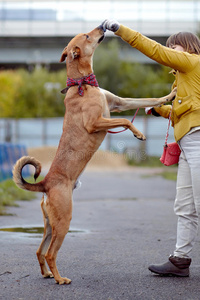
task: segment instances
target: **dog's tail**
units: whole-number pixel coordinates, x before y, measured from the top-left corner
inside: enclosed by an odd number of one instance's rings
[[[21,188],[27,190],[37,192],[45,192],[45,188],[44,183],[43,181],[37,182],[39,183],[32,184],[25,181],[22,175],[22,170],[25,165],[29,164],[34,166],[35,167],[35,171],[34,178],[36,180],[41,172],[41,163],[33,157],[28,156],[24,156],[18,160],[15,165],[13,169],[13,179],[16,185]]]

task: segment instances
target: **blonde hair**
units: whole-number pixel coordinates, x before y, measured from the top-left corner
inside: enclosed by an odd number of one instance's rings
[[[195,34],[188,32],[180,32],[176,34],[170,36],[167,41],[166,44],[167,47],[170,47],[174,45],[179,45],[183,47],[186,52],[193,54],[200,54],[200,40]]]

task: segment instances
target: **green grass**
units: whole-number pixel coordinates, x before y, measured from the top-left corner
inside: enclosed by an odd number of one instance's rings
[[[176,181],[177,177],[177,170],[175,169],[173,169],[177,167],[177,165],[168,166],[168,167],[165,166],[160,162],[159,157],[150,156],[146,156],[145,159],[138,162],[133,160],[134,159],[128,159],[127,157],[128,164],[132,166],[146,167],[153,168],[162,168],[163,166],[167,170],[160,173],[160,171],[157,175],[161,176],[166,179]],[[156,176],[154,175],[156,174],[152,175],[150,176]]]
[[[129,165],[133,166],[150,167],[164,167],[164,166],[160,161],[160,157],[154,156],[146,156],[140,160],[138,161],[137,161],[133,159],[131,159],[127,156],[126,158]],[[177,166],[175,165],[173,165],[166,168],[172,168]]]
[[[159,157],[151,156],[146,156],[142,159],[138,161],[137,161],[133,159],[130,159],[127,155],[127,161],[129,165],[133,166],[150,167],[161,167],[164,165],[160,162]]]
[[[160,174],[163,178],[164,178],[168,180],[171,180],[176,181],[177,179],[177,172],[176,171],[172,172],[174,171],[168,171],[170,172],[167,171]]]
[[[13,181],[12,179],[7,179],[7,180],[0,182],[0,215],[6,215],[7,207],[12,206],[18,206],[17,201],[19,200],[28,201],[36,197],[36,195],[35,193],[20,189],[16,185]],[[27,181],[32,182],[33,182],[33,179],[28,178]],[[37,180],[39,181],[42,179],[41,177]]]

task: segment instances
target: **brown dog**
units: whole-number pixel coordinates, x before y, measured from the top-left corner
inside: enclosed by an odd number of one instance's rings
[[[91,158],[102,142],[106,134],[108,129],[115,128],[119,126],[128,127],[138,139],[145,140],[144,135],[135,128],[129,120],[123,118],[117,119],[109,119],[110,111],[122,111],[139,107],[154,106],[159,105],[170,100],[175,96],[175,91],[167,96],[159,99],[139,99],[121,98],[99,88],[92,73],[92,58],[94,51],[103,39],[104,33],[102,28],[98,27],[87,34],[80,34],[73,38],[62,53],[61,62],[66,58],[68,82],[70,87],[64,101],[66,109],[64,118],[63,131],[55,158],[46,177],[40,182],[33,184],[27,183],[22,176],[22,168],[27,164],[32,164],[35,168],[35,180],[41,172],[41,164],[35,159],[29,156],[23,157],[17,161],[13,171],[13,177],[16,184],[23,189],[45,193],[46,197],[41,199],[41,205],[44,221],[44,235],[40,246],[37,251],[37,255],[43,277],[54,277],[56,282],[60,284],[69,284],[71,280],[60,276],[56,266],[56,259],[58,251],[61,246],[69,228],[72,215],[72,192],[75,186],[77,179]],[[46,260],[51,271],[48,271],[45,261]],[[78,79],[77,83],[74,79]]]

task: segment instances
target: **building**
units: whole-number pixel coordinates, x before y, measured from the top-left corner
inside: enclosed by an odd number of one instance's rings
[[[74,35],[81,32],[87,32],[99,25],[105,19],[115,19],[124,24],[164,44],[167,37],[173,33],[180,31],[190,31],[196,34],[199,30],[200,14],[200,0],[194,0],[132,0],[64,0],[0,0],[0,67],[3,68],[18,66],[22,65],[27,66],[38,63],[48,65],[57,65],[63,48]],[[127,47],[123,47],[124,55],[130,59],[142,62],[150,62],[150,60],[138,52]],[[107,39],[114,38],[113,33],[106,32]]]

